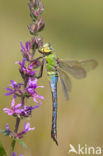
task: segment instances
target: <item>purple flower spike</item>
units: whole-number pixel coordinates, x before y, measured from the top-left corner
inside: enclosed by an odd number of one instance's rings
[[[17,138],[19,138],[19,139],[23,137],[23,135],[30,131],[36,129],[34,128],[30,128],[30,123],[25,122],[24,125],[24,130],[21,132],[17,134]]]
[[[9,116],[16,115],[18,115],[18,117],[21,112],[20,108],[21,106],[21,104],[17,104],[15,107],[15,100],[14,97],[11,103],[11,109],[7,108],[5,108],[3,109],[6,114],[7,112]]]

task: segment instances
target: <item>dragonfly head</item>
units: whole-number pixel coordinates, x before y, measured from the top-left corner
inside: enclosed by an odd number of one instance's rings
[[[40,53],[47,55],[51,54],[53,51],[54,50],[50,43],[47,43],[43,45],[39,50]]]

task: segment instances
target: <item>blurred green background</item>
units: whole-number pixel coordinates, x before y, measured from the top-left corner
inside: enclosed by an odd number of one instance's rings
[[[51,94],[46,73],[45,71],[42,79],[37,83],[46,87],[43,89],[39,89],[39,94],[45,96],[45,101],[41,105],[39,109],[35,110],[32,115],[31,122],[31,127],[36,127],[36,130],[29,133],[23,139],[30,148],[29,150],[26,150],[18,144],[16,146],[16,150],[18,154],[22,153],[26,156],[53,156],[68,156],[69,144],[73,144],[76,148],[77,144],[85,145],[86,144],[89,146],[103,146],[103,2],[102,0],[96,1],[98,0],[79,0],[75,1],[65,0],[54,0],[50,1],[42,0],[45,7],[45,11],[43,15],[43,18],[46,24],[45,30],[40,34],[44,38],[44,42],[50,42],[54,48],[56,53],[58,57],[62,58],[75,59],[85,59],[92,58],[97,60],[99,64],[97,68],[89,73],[87,78],[82,80],[76,80],[72,78],[72,92],[70,95],[70,100],[66,101],[59,81],[58,86],[58,119],[57,123],[58,137],[59,146],[57,147],[50,137],[51,125],[52,105],[52,101]],[[12,97],[6,97],[3,95],[5,92],[4,88],[9,85],[9,80],[21,81],[21,79],[18,70],[18,66],[13,63],[21,59],[20,49],[20,45],[19,41],[21,40],[24,42],[31,38],[28,31],[27,26],[31,22],[31,18],[29,16],[29,9],[27,5],[28,0],[10,0],[8,1],[0,0],[0,74],[0,129],[5,129],[5,124],[9,123],[11,129],[14,129],[15,122],[15,118],[9,117],[3,113],[2,108],[10,106],[11,101]],[[8,152],[9,151],[10,139],[0,134],[0,137],[2,140]],[[20,130],[24,121],[22,121],[20,125]],[[33,103],[32,99],[30,102]]]

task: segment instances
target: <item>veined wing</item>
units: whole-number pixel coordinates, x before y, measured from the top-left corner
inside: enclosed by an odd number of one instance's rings
[[[86,72],[88,72],[94,69],[95,69],[95,68],[97,65],[98,64],[96,60],[90,59],[86,59],[88,60],[83,60],[79,61],[75,60],[59,60],[67,64],[72,67],[74,66],[83,67],[81,68],[85,69]]]
[[[58,60],[59,64],[60,69],[61,68],[72,75],[73,76],[78,79],[83,78],[87,77],[86,76],[86,73],[90,71],[91,70],[92,70],[97,66],[97,62],[95,60],[91,59],[87,60],[78,61],[74,60]]]
[[[59,68],[58,67],[58,71],[61,82],[64,93],[67,100],[69,99],[68,91],[71,91],[72,86],[71,83],[69,76],[62,70]]]

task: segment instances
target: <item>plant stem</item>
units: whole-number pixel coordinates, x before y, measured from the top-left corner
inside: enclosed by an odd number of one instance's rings
[[[17,134],[20,122],[21,119],[18,117],[16,119],[15,130],[14,128],[14,133]],[[13,139],[11,145],[11,155],[12,155],[15,147],[16,141],[17,140]],[[24,105],[24,101],[25,97],[21,96],[21,100],[22,108]],[[26,88],[28,80],[26,79],[24,83],[24,90]]]
[[[15,128],[14,132],[17,133],[19,126],[20,122],[20,118],[17,117],[16,122]]]
[[[15,130],[14,128],[14,133],[17,134],[20,122],[20,118],[18,116],[16,119]],[[12,155],[15,147],[16,141],[17,140],[13,139],[11,145],[11,155]],[[23,107],[24,105],[24,97],[22,95],[21,99],[21,103]]]

